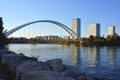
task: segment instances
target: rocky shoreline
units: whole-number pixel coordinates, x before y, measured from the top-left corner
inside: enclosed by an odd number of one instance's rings
[[[0,60],[2,65],[6,66],[7,70],[11,71],[10,75],[11,73],[13,76],[13,78],[7,80],[14,80],[12,79],[17,80],[106,80],[104,79],[103,79],[91,77],[81,73],[77,68],[71,65],[67,65],[63,64],[62,60],[60,59],[54,59],[43,62],[42,61],[38,61],[32,58],[28,57],[21,53],[22,54],[17,54],[13,52],[6,50],[0,50]],[[0,79],[1,80],[6,80],[4,79]]]

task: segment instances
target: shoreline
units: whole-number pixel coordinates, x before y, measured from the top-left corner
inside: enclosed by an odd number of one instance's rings
[[[57,58],[58,59],[54,59],[43,62],[42,61],[38,61],[34,58],[28,57],[23,54],[17,54],[13,52],[6,50],[0,50],[0,58],[2,65],[6,66],[8,71],[12,71],[10,72],[13,73],[14,78],[12,79],[8,79],[9,80],[13,80],[13,79],[16,80],[97,80],[95,79],[100,80],[105,80],[101,78],[98,78],[92,77],[85,75],[87,74],[82,73],[75,67],[71,65],[67,65],[63,64],[62,60]],[[31,77],[28,77],[29,76]]]
[[[108,43],[104,44],[98,43],[71,43],[67,44],[63,43],[8,43],[11,44],[54,44],[65,45],[69,45],[82,46],[120,46],[120,44],[116,44],[118,43],[114,44]]]

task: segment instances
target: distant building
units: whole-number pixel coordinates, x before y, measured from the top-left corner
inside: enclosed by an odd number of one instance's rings
[[[70,36],[63,36],[63,39],[66,40],[70,40]]]
[[[59,36],[51,35],[49,35],[48,38],[48,40],[56,41],[59,40]]]
[[[36,36],[35,38],[38,40],[46,40],[44,41],[50,40],[55,41],[60,40],[60,37],[58,36],[52,35],[48,35],[50,36]]]
[[[100,24],[98,23],[96,24],[90,24],[88,30],[88,36],[93,35],[94,36],[98,36],[99,38],[100,34]]]
[[[48,40],[48,36],[43,36],[44,40]]]
[[[8,39],[10,43],[28,43],[28,39],[25,37],[12,37],[8,38]]]
[[[44,37],[42,36],[36,36],[35,38],[38,40],[44,40]]]
[[[115,35],[115,26],[110,26],[108,29],[108,35]]]
[[[81,27],[80,18],[74,18],[76,19],[72,19],[72,29],[77,35],[78,36],[74,35],[73,34],[74,38],[80,37],[79,38],[81,37],[81,33],[80,28]]]

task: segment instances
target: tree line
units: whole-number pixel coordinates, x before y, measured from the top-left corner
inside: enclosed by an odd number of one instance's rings
[[[115,34],[116,35],[109,35],[105,38],[106,37],[100,37],[91,35],[87,38],[82,38],[82,43],[85,44],[93,44],[106,45],[120,45],[120,36],[119,36]]]

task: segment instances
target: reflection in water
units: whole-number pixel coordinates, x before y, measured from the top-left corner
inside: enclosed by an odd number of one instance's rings
[[[111,67],[109,68],[114,69],[115,67],[115,60],[116,52],[115,54],[116,48],[117,47],[107,47],[107,51],[108,59],[109,62],[108,62]]]
[[[80,48],[76,46],[72,45],[71,48],[72,46],[72,56],[71,54],[72,58],[72,64],[75,66],[77,66],[79,62],[79,65],[81,60],[80,59]]]
[[[89,47],[88,50],[88,54],[89,58],[88,56],[89,60],[88,58],[89,62],[89,66],[91,67],[95,67],[97,63],[98,61],[99,63],[100,57],[100,48],[95,46],[91,47]]]
[[[48,59],[61,58],[63,60],[64,64],[68,64],[69,65],[73,64],[73,65],[78,67],[81,72],[85,72],[87,75],[91,76],[107,78],[107,79],[104,80],[120,80],[120,47],[112,47],[100,46],[102,47],[96,46],[98,47],[94,46],[79,46],[81,47],[75,46],[71,46],[51,44],[38,44],[34,45],[28,44],[10,44],[9,46],[9,50],[19,53],[23,53],[27,56],[38,56],[39,59],[37,60],[43,61],[50,60]]]

